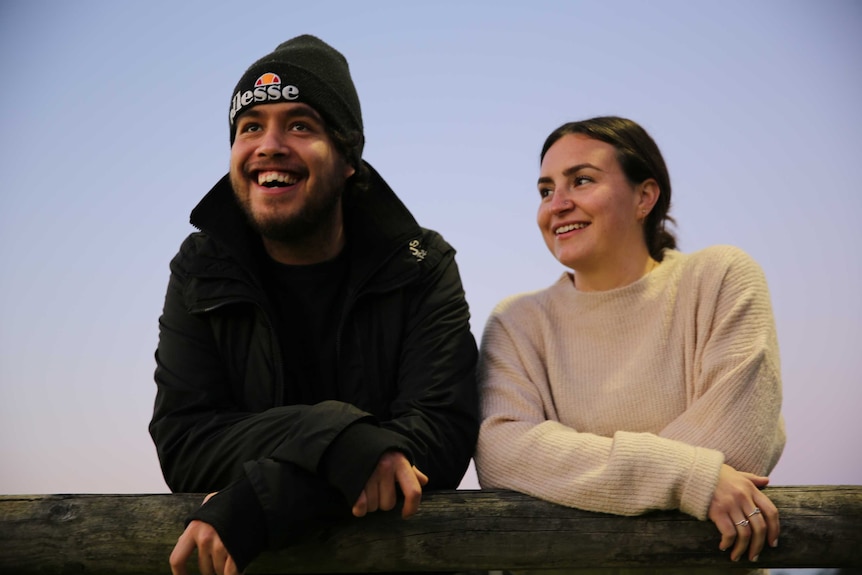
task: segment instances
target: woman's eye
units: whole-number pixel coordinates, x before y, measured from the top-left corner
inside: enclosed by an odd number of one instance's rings
[[[539,193],[540,197],[544,199],[545,198],[549,196],[552,192],[552,188],[539,188]]]
[[[255,132],[261,129],[261,126],[256,123],[250,122],[241,126],[239,131],[242,133]]]
[[[592,182],[592,179],[586,176],[577,176],[574,180],[574,182],[575,186],[579,186],[588,183]]]
[[[289,127],[293,131],[307,131],[309,130],[309,126],[305,123],[301,122],[295,122]]]

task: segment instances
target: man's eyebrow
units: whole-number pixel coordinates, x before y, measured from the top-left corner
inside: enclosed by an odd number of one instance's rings
[[[301,103],[299,106],[290,110],[286,115],[289,118],[306,118],[314,120],[323,124],[323,119],[318,112],[309,106]]]
[[[598,167],[590,163],[582,163],[566,168],[563,172],[564,177],[569,177],[583,169],[590,168],[599,171],[603,171]],[[537,182],[538,185],[549,183],[552,183],[552,178],[546,176],[544,177],[540,177]]]
[[[305,104],[299,104],[298,106],[286,112],[286,117],[290,119],[301,118],[307,118],[324,124],[323,118],[311,107]],[[264,115],[260,107],[254,107],[242,114],[241,118],[247,117],[249,118],[258,119]]]

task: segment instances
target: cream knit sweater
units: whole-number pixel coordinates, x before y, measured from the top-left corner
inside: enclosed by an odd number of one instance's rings
[[[766,475],[775,465],[785,444],[777,338],[765,278],[759,266],[740,249],[718,245],[689,255],[668,249],[660,266],[633,284],[605,292],[579,292],[568,273],[546,290],[505,299],[492,313],[484,332],[479,371],[483,418],[475,460],[481,486],[515,490],[556,503],[587,510],[632,516],[656,509],[678,509],[704,521],[723,461],[739,470]]]

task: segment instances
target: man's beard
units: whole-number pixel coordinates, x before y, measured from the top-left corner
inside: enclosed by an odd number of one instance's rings
[[[252,228],[265,238],[275,242],[288,244],[314,237],[316,232],[334,220],[341,196],[341,184],[333,179],[322,182],[314,189],[298,212],[285,215],[275,213],[255,214],[251,205],[250,193],[241,198],[235,191],[235,196]],[[249,187],[246,182],[235,182],[232,174],[231,177],[234,190],[243,184]]]

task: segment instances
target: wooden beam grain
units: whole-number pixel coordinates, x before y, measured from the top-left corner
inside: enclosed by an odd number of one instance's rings
[[[778,549],[764,549],[756,566],[743,561],[735,565],[718,548],[719,536],[713,525],[677,512],[657,512],[637,517],[621,517],[561,507],[520,494],[502,491],[445,491],[425,494],[419,514],[405,521],[394,511],[312,527],[287,549],[263,554],[246,572],[250,573],[343,573],[565,569],[599,567],[653,568],[756,567],[808,568],[862,567],[862,486],[803,486],[795,487],[769,487],[766,492],[781,512],[781,537]],[[41,574],[149,574],[169,572],[167,559],[188,515],[203,499],[198,494],[156,494],[152,495],[58,495],[0,496],[0,573]]]

